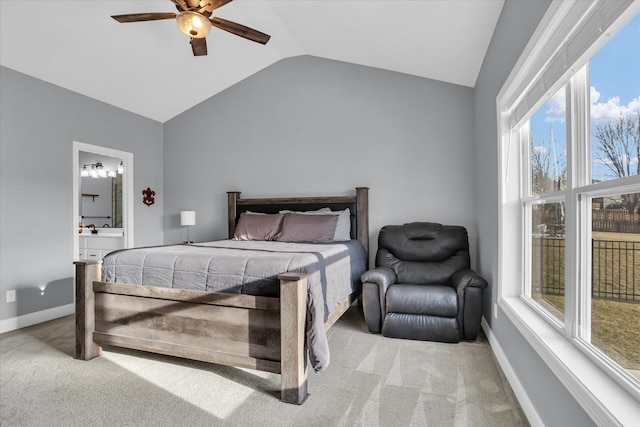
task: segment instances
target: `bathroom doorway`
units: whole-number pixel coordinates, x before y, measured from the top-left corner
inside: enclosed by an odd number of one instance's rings
[[[99,259],[110,250],[133,247],[133,157],[132,153],[74,141],[73,146],[73,240],[74,260],[87,259]]]

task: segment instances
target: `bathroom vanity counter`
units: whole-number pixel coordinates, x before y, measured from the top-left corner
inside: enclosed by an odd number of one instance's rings
[[[115,250],[124,249],[124,237],[122,233],[105,231],[105,232],[96,234],[86,233],[81,233],[79,237],[79,260],[102,259],[107,254]]]

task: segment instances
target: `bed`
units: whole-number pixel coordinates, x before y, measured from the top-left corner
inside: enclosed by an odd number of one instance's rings
[[[239,192],[228,192],[228,240],[187,245],[177,245],[149,248],[141,255],[140,248],[126,250],[108,255],[104,260],[76,261],[76,359],[89,360],[101,355],[101,346],[111,345],[213,363],[277,373],[281,375],[281,401],[301,405],[307,395],[308,358],[314,370],[323,370],[328,364],[325,330],[331,327],[360,295],[361,285],[355,277],[361,269],[367,269],[369,236],[368,223],[368,188],[359,186],[351,196],[242,199]],[[283,212],[313,211],[327,208],[337,212],[349,209],[349,241],[312,244],[301,243],[285,244],[278,242],[241,242],[232,239],[243,227],[242,216],[266,214],[264,218]],[[221,281],[191,270],[190,265],[211,265],[216,263],[227,266],[243,264],[242,284],[218,291]],[[337,271],[350,271],[353,286],[348,290],[330,291],[327,266]],[[152,259],[171,258],[180,268],[180,275],[173,272],[166,277],[180,276],[180,287],[162,282],[163,272]],[[258,264],[270,272],[259,279],[246,280],[246,276],[257,275],[246,266]],[[241,252],[242,261],[226,261],[230,251]],[[364,259],[355,263],[352,250],[358,246]],[[136,257],[145,259],[146,267],[136,265]],[[237,274],[229,266],[228,278]],[[301,218],[301,215],[286,215],[287,218]],[[264,288],[254,285],[264,282]]]

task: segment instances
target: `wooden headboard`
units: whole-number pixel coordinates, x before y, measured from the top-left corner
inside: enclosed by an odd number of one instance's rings
[[[227,192],[228,196],[228,226],[229,238],[233,237],[237,221],[241,213],[247,211],[252,211],[270,214],[277,213],[281,210],[296,210],[300,211],[317,209],[327,207],[337,211],[349,208],[351,213],[351,239],[358,239],[363,245],[368,254],[369,250],[369,230],[368,207],[368,187],[356,187],[354,196],[297,197],[287,198],[258,198],[244,199],[240,198],[240,192],[234,191]]]

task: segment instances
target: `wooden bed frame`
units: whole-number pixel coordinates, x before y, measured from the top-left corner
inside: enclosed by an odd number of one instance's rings
[[[300,405],[307,396],[307,353],[305,345],[305,331],[307,284],[305,274],[286,272],[280,275],[280,298],[104,282],[101,281],[101,260],[76,261],[76,359],[89,360],[101,355],[101,345],[110,345],[225,365],[241,367],[281,374],[281,401]],[[307,210],[328,206],[335,210],[350,208],[352,213],[352,237],[361,241],[368,253],[368,187],[358,187],[355,196],[242,199],[239,192],[228,192],[229,237],[233,236],[239,213],[249,210],[270,213],[280,209]],[[325,326],[326,330],[346,311],[359,295],[359,291],[346,298],[328,317]]]

